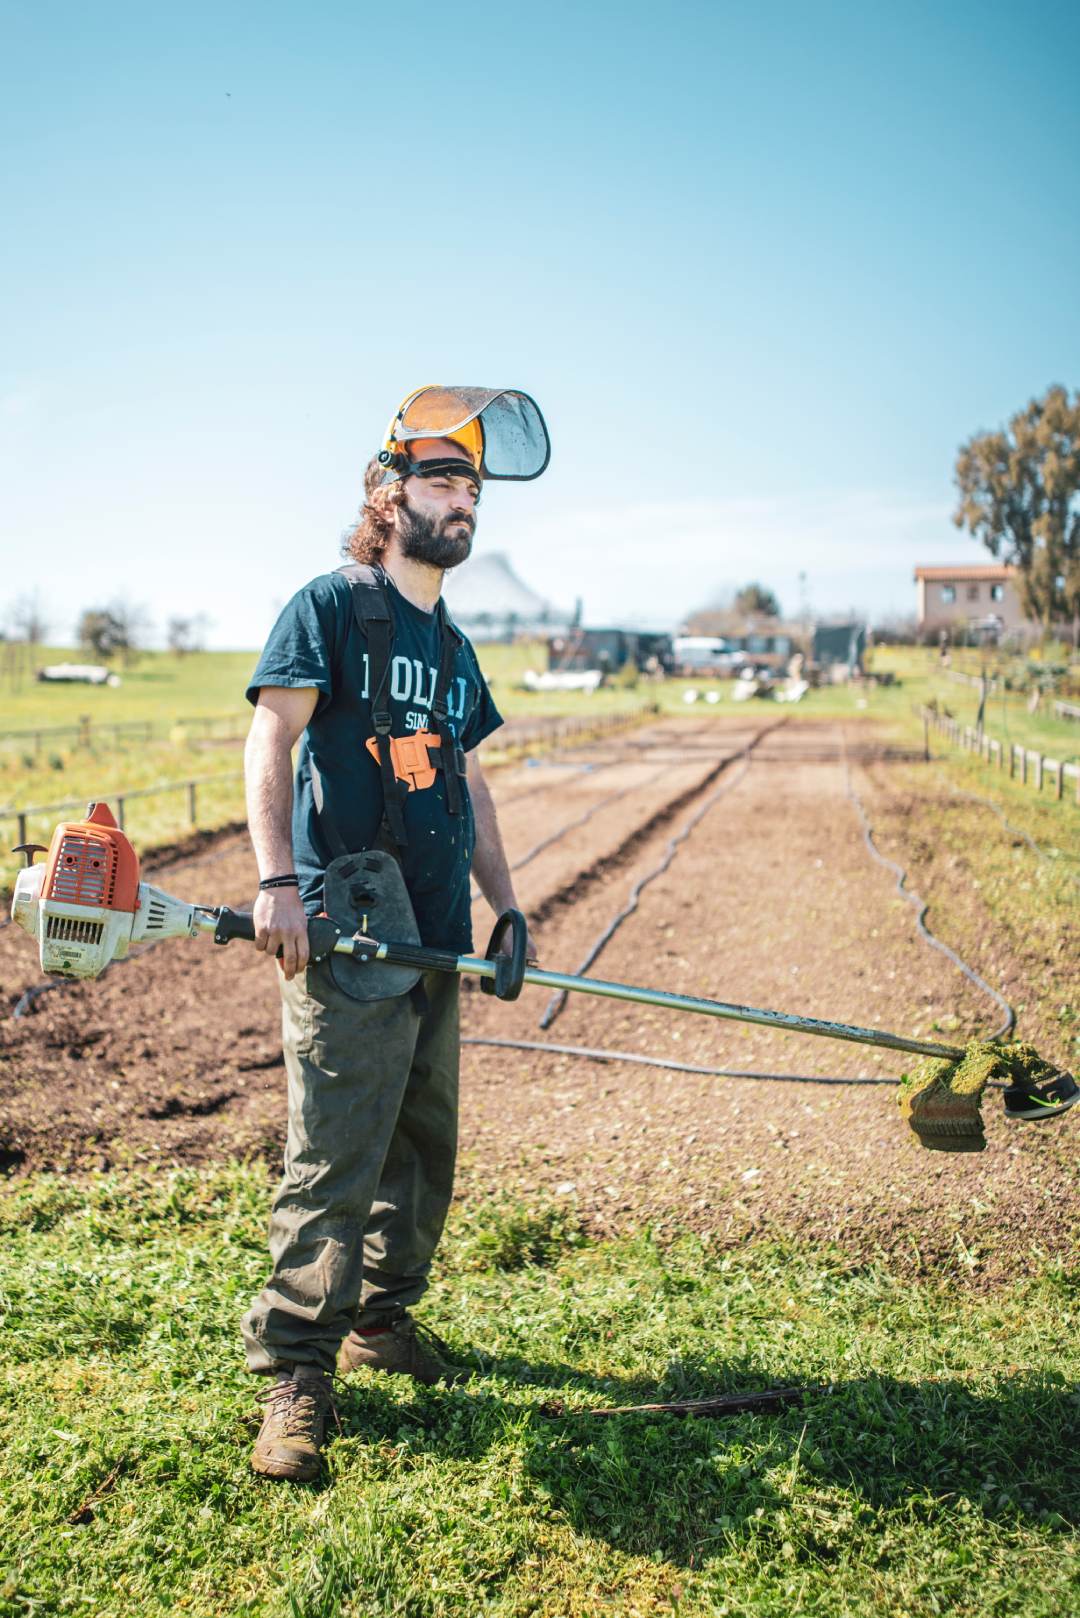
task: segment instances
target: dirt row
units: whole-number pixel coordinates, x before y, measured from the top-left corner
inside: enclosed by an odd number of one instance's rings
[[[202,1160],[225,1153],[262,1153],[280,1157],[284,1096],[275,972],[267,960],[242,944],[219,949],[207,939],[166,941],[115,964],[95,983],[61,987],[28,1001],[43,983],[33,947],[22,931],[10,926],[0,931],[0,985],[5,1016],[0,1021],[0,1166],[12,1170],[42,1168],[65,1170],[144,1162]],[[518,766],[493,774],[497,792],[509,798],[503,827],[514,864],[564,824],[574,829],[536,855],[521,872],[522,901],[531,906],[572,887],[588,864],[611,860],[693,793],[763,726],[744,726],[703,758],[661,776],[644,760],[604,767],[583,752],[569,772],[559,765],[524,798],[519,795],[537,772]],[[186,859],[153,867],[152,880],[181,896],[205,903],[250,907],[257,878],[246,834],[236,833]],[[491,928],[489,915],[476,928],[480,942]],[[599,812],[577,825],[593,805]]]
[[[868,852],[848,789],[848,769],[872,816],[898,809],[897,770],[922,793],[943,790],[905,765],[872,760],[865,729],[845,740],[839,726],[753,712],[744,719],[667,720],[556,758],[494,771],[494,787],[521,902],[539,933],[544,965],[575,971],[634,885],[657,870],[673,836],[709,801],[712,805],[591,968],[592,975],[958,1041],[1000,1021],[986,997],[916,935],[913,911]],[[1076,1258],[1070,1223],[1076,1188],[1074,1118],[1046,1126],[1005,1126],[997,1099],[987,1099],[989,1149],[975,1158],[924,1153],[900,1126],[892,1088],[692,1076],[574,1056],[465,1045],[459,1195],[514,1191],[570,1201],[599,1232],[646,1220],[661,1231],[689,1225],[724,1243],[762,1234],[836,1241],[858,1256],[882,1251],[917,1270],[946,1265],[980,1278],[1015,1272],[1051,1253]],[[43,996],[25,1017],[0,1021],[0,1142],[10,1169],[200,1160],[235,1152],[280,1157],[285,1098],[272,967],[241,944],[222,952],[205,941],[164,944],[90,985]],[[810,1079],[898,1077],[905,1059],[859,1047],[575,995],[546,1034],[538,1027],[548,996],[530,987],[513,1006],[495,1002],[465,985],[463,1030],[467,1038],[519,1039],[645,1053],[696,1064]],[[198,860],[157,873],[163,887],[206,902],[249,903],[254,879],[247,843],[237,836]],[[1021,1030],[1054,1057],[1058,1026],[1046,1015],[1046,964],[1017,947],[994,965],[1025,1012]],[[10,928],[0,934],[4,1007],[38,977],[28,940]],[[477,902],[474,933],[481,947],[492,919]],[[985,836],[1005,835],[991,819]]]

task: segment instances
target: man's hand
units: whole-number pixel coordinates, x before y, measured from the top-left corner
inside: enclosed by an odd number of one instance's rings
[[[531,930],[527,925],[526,966],[536,966],[539,962],[538,946]],[[508,955],[512,953],[512,945],[513,937],[512,932],[507,932],[500,947],[500,953]]]
[[[278,964],[287,981],[305,969],[309,957],[308,920],[297,891],[294,887],[260,891],[253,908],[256,948],[277,956],[280,948],[281,954]]]

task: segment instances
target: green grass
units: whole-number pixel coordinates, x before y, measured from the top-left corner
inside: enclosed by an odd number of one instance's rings
[[[362,1374],[345,1383],[322,1486],[271,1485],[248,1472],[253,1381],[240,1364],[236,1320],[263,1277],[267,1188],[260,1172],[241,1168],[71,1182],[44,1177],[2,1193],[3,1562],[0,1615],[263,1614],[286,1618],[644,1614],[818,1615],[951,1614],[1045,1618],[1074,1610],[1079,1596],[1080,1402],[1076,1393],[1079,1272],[1057,1269],[988,1296],[943,1279],[915,1286],[881,1268],[854,1267],[825,1243],[802,1249],[763,1242],[725,1255],[688,1236],[660,1247],[646,1233],[603,1244],[587,1240],[566,1208],[498,1202],[456,1209],[424,1316],[455,1343],[484,1349],[483,1372],[465,1388],[431,1391]],[[588,1416],[588,1407],[795,1381],[833,1387],[782,1413],[713,1420]]]
[[[975,725],[979,704],[979,690],[974,686],[949,677],[949,672],[941,669],[936,650],[929,648],[879,648],[870,654],[871,670],[891,670],[902,682],[899,692],[907,709],[934,701],[963,724]],[[1054,717],[1051,697],[1044,698],[1042,711],[1028,714],[1026,693],[1001,689],[989,694],[983,722],[986,732],[1005,743],[1013,742],[1058,758],[1075,761],[1080,755],[1080,723]],[[963,657],[953,656],[952,671],[978,675],[981,666],[974,653]],[[991,661],[987,666],[992,675],[996,666]]]
[[[76,724],[85,714],[96,724],[153,720],[160,728],[186,716],[243,713],[245,686],[256,661],[256,652],[195,653],[180,659],[169,653],[143,653],[132,670],[120,669],[122,684],[118,689],[43,685],[23,678],[14,688],[1,670],[5,731]],[[492,683],[501,710],[508,716],[622,711],[644,699],[657,701],[665,711],[701,714],[711,710],[699,701],[693,708],[683,700],[688,689],[719,692],[718,713],[732,712],[731,681],[675,680],[656,686],[641,681],[636,688],[618,683],[589,697],[579,693],[530,693],[520,687],[524,670],[546,668],[546,650],[542,642],[510,644],[492,643],[478,647],[481,665]],[[898,719],[910,713],[912,706],[933,699],[946,704],[963,722],[974,722],[979,697],[975,688],[947,678],[934,648],[885,648],[870,652],[870,669],[895,673],[903,683],[893,688],[824,687],[807,695],[797,712],[832,717]],[[1056,747],[1070,757],[1080,754],[1080,725],[1054,718],[1050,712],[1028,715],[1023,693],[995,693],[988,702],[987,725],[994,733],[1053,754]],[[953,670],[978,672],[977,654],[958,652],[953,655]],[[38,663],[82,656],[69,650],[49,649],[38,652]],[[15,746],[18,753],[32,753],[33,740]],[[137,750],[138,740],[120,746]]]
[[[199,730],[176,723],[201,714],[238,715],[241,727],[247,723],[243,691],[255,660],[252,653],[202,653],[184,657],[147,653],[117,688],[49,687],[24,682],[18,690],[5,692],[5,724],[13,730],[74,724],[83,714],[91,717],[89,746],[69,736],[0,744],[0,809],[11,810],[68,799],[85,800],[208,774],[228,774],[240,768],[239,747],[201,747]],[[944,678],[935,653],[921,648],[876,649],[871,667],[898,675],[897,685],[828,686],[813,691],[791,711],[760,701],[741,707],[732,701],[733,682],[674,680],[661,683],[618,684],[597,693],[529,693],[519,684],[525,668],[545,665],[542,644],[483,645],[479,656],[506,718],[561,716],[597,717],[655,703],[664,715],[759,721],[788,711],[797,719],[874,720],[884,735],[909,744],[922,741],[916,706],[934,700],[965,722],[974,722],[978,693]],[[1067,759],[1080,757],[1080,726],[1027,712],[1021,698],[992,697],[986,723],[992,733]],[[180,792],[130,804],[128,825],[144,851],[183,835],[189,829],[186,798]],[[1033,788],[1021,788],[958,754],[934,736],[934,752],[952,755],[947,766],[959,782],[988,785],[1002,801],[1036,809]],[[240,817],[244,806],[240,782],[200,789],[199,826],[212,827]],[[115,736],[100,727],[136,721],[155,725],[155,738]],[[48,811],[27,825],[30,839],[46,841],[57,816]],[[10,885],[17,862],[0,855],[0,885]],[[14,842],[15,821],[0,819],[0,836]],[[1060,823],[1070,808],[1051,804],[1048,813]],[[700,700],[706,691],[718,694],[716,705]],[[694,705],[684,699],[690,689],[700,694]]]
[[[76,724],[85,715],[94,723],[110,724],[146,720],[161,723],[198,715],[236,713],[244,709],[244,689],[256,662],[256,652],[197,652],[181,658],[165,652],[144,652],[132,668],[116,667],[122,683],[117,688],[62,684],[50,685],[23,678],[14,687],[0,664],[4,732]],[[84,652],[56,648],[39,650],[35,658],[38,666],[61,661],[96,661]]]

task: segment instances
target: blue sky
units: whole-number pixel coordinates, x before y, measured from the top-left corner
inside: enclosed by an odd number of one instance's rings
[[[954,452],[971,431],[996,425],[1053,381],[1080,385],[1080,10],[1075,5],[769,4],[412,7],[356,4],[78,5],[1,0],[0,129],[5,250],[0,260],[0,522],[6,565],[0,605],[37,588],[58,631],[111,594],[145,604],[160,628],[170,613],[209,612],[214,645],[256,646],[280,603],[305,579],[336,564],[339,535],[358,505],[363,467],[401,395],[425,380],[523,386],[541,402],[553,436],[552,467],[538,483],[487,489],[476,546],[507,552],[526,581],[561,603],[584,597],[587,618],[672,617],[757,577],[796,610],[800,569],[817,610],[911,611],[913,563],[981,555],[949,522]]]

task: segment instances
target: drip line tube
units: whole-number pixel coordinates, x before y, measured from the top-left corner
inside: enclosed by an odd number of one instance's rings
[[[825,1077],[709,1067],[666,1058],[615,1050],[560,1044],[543,1041],[516,1040],[498,1037],[468,1036],[461,1039],[461,1045],[480,1046],[567,1055],[603,1062],[643,1065],[698,1076],[839,1086],[895,1086],[895,1079],[878,1077]]]
[[[929,908],[929,902],[906,886],[907,871],[878,850],[874,841],[873,830],[857,791],[851,779],[845,744],[843,762],[846,791],[854,806],[860,821],[866,846],[876,861],[895,873],[897,892],[916,909],[916,925],[925,942],[948,958],[973,985],[995,1002],[1005,1014],[1003,1021],[993,1034],[986,1036],[990,1040],[1000,1040],[1012,1033],[1016,1023],[1016,1014],[1009,1002],[959,956],[957,952],[934,935],[926,924],[925,918]]]
[[[743,767],[734,777],[724,780],[669,842],[661,862],[635,884],[625,905],[612,920],[597,939],[582,962],[574,970],[573,976],[584,975],[625,920],[637,909],[642,892],[655,879],[668,869],[676,856],[680,846],[690,835],[704,816],[718,800],[742,781],[750,766],[749,748],[743,755]],[[560,990],[550,1000],[540,1020],[541,1030],[550,1027],[564,1008],[568,997],[567,990]]]

